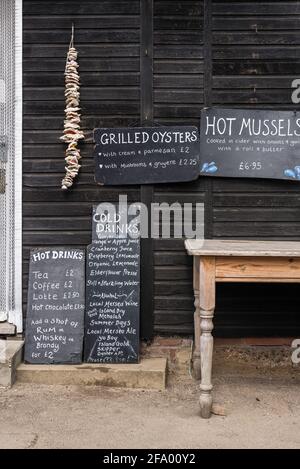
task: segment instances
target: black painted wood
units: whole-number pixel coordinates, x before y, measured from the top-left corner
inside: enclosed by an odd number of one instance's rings
[[[153,45],[153,32],[154,0],[141,0],[141,33],[140,56],[141,84],[141,110],[140,121],[142,126],[153,126],[153,102],[154,98],[153,93],[153,56],[154,52]],[[142,338],[149,340],[153,337],[154,329],[154,273],[153,250],[153,242],[150,236],[146,238],[141,239],[141,323],[140,329]],[[154,193],[152,185],[141,185],[141,202],[148,208],[148,226],[151,226],[151,205]]]
[[[211,0],[204,0],[204,21],[203,26],[204,48],[204,107],[210,107],[213,99],[212,94],[212,19],[212,4]],[[205,238],[210,239],[213,237],[213,226],[212,213],[213,203],[212,186],[213,182],[206,178],[204,182],[205,186]]]
[[[171,118],[173,123],[184,125],[189,122],[199,127],[199,115],[204,102],[204,88],[203,6],[203,2],[196,1],[190,2],[175,1],[171,2],[154,1],[154,121],[163,124]],[[154,241],[154,269],[155,289],[154,293],[155,303],[155,332],[182,333],[192,330],[193,304],[191,290],[191,270],[182,263],[186,256],[182,240],[168,240],[162,239]],[[187,203],[204,202],[205,192],[205,183],[203,178],[187,184],[168,184],[154,187],[154,201],[158,203]],[[164,21],[168,15],[173,19],[176,36],[180,39],[175,52],[174,36],[164,29]],[[188,290],[183,291],[183,282],[188,282]],[[175,298],[169,306],[170,297],[170,291]],[[163,282],[162,288],[157,289],[157,282]],[[182,304],[187,305],[183,315],[181,310]]]
[[[290,110],[295,107],[291,100],[291,82],[299,73],[298,38],[300,19],[297,2],[243,2],[239,1],[229,2],[213,1],[213,39],[213,105],[241,107],[285,109]],[[299,240],[299,228],[300,219],[298,191],[294,185],[283,181],[223,179],[213,182],[213,236],[218,237],[256,239]],[[216,323],[216,335],[230,336],[271,335],[295,335],[299,329],[294,308],[298,302],[295,285],[249,285],[237,286],[221,285],[218,289]],[[288,311],[282,305],[283,297],[290,298]],[[285,309],[284,322],[280,318],[280,312]],[[241,316],[238,320],[238,310]]]
[[[95,127],[129,126],[140,116],[140,4],[139,0],[99,2],[95,0],[86,2],[59,0],[55,2],[35,2],[24,0],[24,50],[24,94],[23,173],[23,202],[24,290],[26,298],[29,247],[65,245],[84,247],[91,242],[90,219],[93,205],[103,201],[117,202],[119,193],[127,194],[129,202],[140,200],[140,187],[116,187],[106,190],[95,186],[93,176],[94,166],[92,158],[92,132]],[[72,191],[64,193],[58,188],[64,172],[64,146],[58,141],[63,129],[64,109],[64,67],[73,20],[75,24],[75,35],[79,56],[82,90],[82,125],[87,139],[82,146],[82,172]]]
[[[199,125],[200,112],[204,105],[231,107],[279,109],[293,109],[299,107],[291,103],[291,81],[300,76],[299,34],[300,30],[300,14],[298,1],[280,1],[153,0],[153,50],[147,58],[140,43],[151,42],[151,20],[140,12],[147,2],[133,0],[41,1],[24,0],[24,144],[23,148],[24,168],[23,212],[24,222],[24,293],[26,298],[29,247],[64,245],[83,247],[91,242],[88,220],[93,205],[105,200],[117,203],[119,193],[127,193],[129,201],[162,202],[200,203],[206,201],[207,238],[217,236],[282,239],[299,239],[298,233],[300,200],[298,186],[284,181],[222,179],[214,180],[209,190],[205,177],[194,182],[153,186],[149,192],[140,186],[101,188],[93,184],[92,131],[95,127],[129,127],[148,116],[150,123],[168,125]],[[150,338],[153,333],[191,333],[193,320],[191,267],[180,240],[155,240],[142,250],[142,280],[145,286],[142,292],[142,336]],[[261,288],[256,285],[233,286],[223,285],[218,287],[215,336],[294,335],[300,332],[296,313],[299,308],[297,291],[292,285]],[[73,190],[66,194],[58,189],[64,170],[64,147],[58,140],[63,128],[63,109],[64,67],[72,20],[75,24],[82,86],[82,123],[87,139],[82,148],[82,172]],[[283,323],[280,317],[280,306],[283,296],[290,298]],[[269,291],[264,300],[264,291]]]

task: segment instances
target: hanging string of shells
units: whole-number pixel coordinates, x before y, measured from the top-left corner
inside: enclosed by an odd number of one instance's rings
[[[78,142],[84,138],[84,134],[80,129],[81,116],[80,111],[80,79],[78,71],[79,66],[77,61],[78,53],[74,45],[74,25],[72,25],[72,34],[67,57],[65,72],[65,96],[66,102],[64,126],[63,136],[59,139],[68,145],[65,158],[66,164],[65,168],[66,172],[65,176],[62,181],[62,190],[66,190],[72,186],[75,179],[79,172],[80,166],[79,162],[81,158],[80,150],[78,147]]]

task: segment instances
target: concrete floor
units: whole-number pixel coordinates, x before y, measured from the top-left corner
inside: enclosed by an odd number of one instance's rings
[[[0,448],[98,448],[107,449],[142,448],[146,449],[165,448],[177,449],[184,448],[300,448],[300,378],[282,372],[275,376],[262,373],[254,373],[250,376],[239,375],[231,376],[220,376],[214,379],[215,386],[214,393],[215,401],[226,408],[227,416],[214,416],[209,420],[202,420],[198,415],[198,389],[196,383],[187,377],[173,382],[166,391],[141,391],[96,387],[39,386],[35,385],[18,384],[11,390],[0,390]]]

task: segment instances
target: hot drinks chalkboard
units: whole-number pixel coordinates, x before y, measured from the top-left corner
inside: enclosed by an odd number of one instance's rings
[[[241,177],[249,177],[281,179],[300,180],[300,115],[291,111],[276,111],[210,108],[202,110],[201,121],[200,144],[200,174],[208,176]]]
[[[93,220],[93,242],[87,249],[86,295],[86,308],[84,354],[85,361],[92,363],[137,363],[139,358],[139,323],[140,301],[140,255],[139,222],[133,217],[129,217],[125,222],[123,216],[128,207],[116,206],[115,213],[104,211],[94,207]]]
[[[85,254],[84,250],[63,248],[55,249],[46,248],[31,250],[30,259],[29,284],[26,329],[25,352],[25,361],[30,363],[47,364],[54,364],[65,363],[76,364],[82,361],[83,336],[84,330],[85,288],[84,284],[85,274]]]
[[[110,129],[95,129],[94,134],[95,145],[94,155],[96,168],[95,173],[96,182],[102,185],[145,184],[190,181],[198,178],[199,174],[198,168],[199,164],[199,137],[197,127],[187,127],[128,128]]]

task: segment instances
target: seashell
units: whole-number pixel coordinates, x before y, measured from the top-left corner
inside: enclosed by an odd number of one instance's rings
[[[69,122],[67,123],[66,124],[66,128],[79,129],[79,125],[77,123]]]
[[[79,101],[75,99],[71,98],[68,98],[68,105],[73,106],[79,106]]]
[[[75,75],[71,77],[69,72],[66,73],[65,83],[68,84],[72,84],[73,82],[74,86],[78,85],[80,80],[79,76]]]
[[[284,174],[286,177],[295,178],[296,178],[296,176],[295,172],[291,169],[286,169],[285,171],[284,169]]]
[[[65,101],[66,105],[65,110],[64,131],[63,136],[59,139],[68,145],[65,154],[66,168],[65,166],[66,174],[62,181],[61,186],[63,190],[66,190],[73,185],[73,180],[78,174],[81,166],[78,163],[81,158],[80,150],[77,147],[79,140],[84,138],[84,134],[80,129],[80,124],[81,120],[79,111],[80,111],[79,103],[80,99],[80,79],[78,71],[78,66],[77,59],[78,55],[77,51],[71,42],[68,53],[65,71]]]
[[[74,107],[71,107],[67,109],[66,108],[66,112],[72,112],[73,113],[80,110],[80,108],[78,107],[72,108]]]
[[[69,96],[79,98],[80,94],[79,92],[71,89],[68,89],[65,93],[65,97],[68,98]]]

